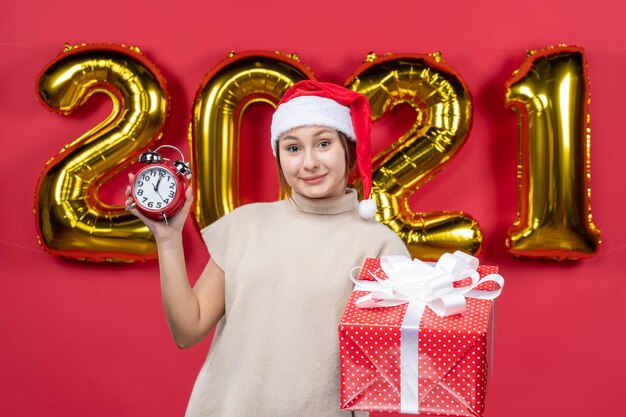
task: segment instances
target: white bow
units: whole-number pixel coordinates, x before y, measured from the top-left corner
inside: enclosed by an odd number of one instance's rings
[[[375,274],[370,272],[376,281],[368,281],[355,279],[352,274],[356,267],[351,271],[350,276],[355,284],[355,291],[368,291],[371,292],[355,301],[358,308],[390,307],[407,303],[414,300],[420,300],[430,307],[438,316],[448,316],[465,312],[466,306],[465,297],[480,299],[494,299],[499,296],[504,285],[504,278],[497,274],[491,274],[480,279],[477,271],[479,259],[457,250],[454,254],[447,253],[443,254],[434,266],[416,259],[412,260],[405,256],[381,256],[381,267],[389,279],[379,279]],[[475,290],[476,286],[489,281],[497,283],[499,288],[492,290]],[[471,285],[458,288],[453,287],[453,283],[471,277]]]

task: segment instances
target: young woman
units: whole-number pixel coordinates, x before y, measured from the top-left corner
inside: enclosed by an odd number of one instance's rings
[[[197,378],[186,414],[190,417],[280,417],[287,416],[308,417],[350,416],[350,412],[339,410],[339,356],[337,326],[353,285],[348,272],[367,258],[388,255],[408,255],[405,245],[390,229],[372,219],[376,206],[360,212],[356,191],[347,187],[350,171],[356,165],[367,197],[371,187],[371,164],[369,148],[370,114],[367,97],[333,84],[304,81],[294,85],[281,100],[272,120],[271,145],[277,160],[281,184],[290,190],[290,198],[278,202],[243,205],[201,231],[211,257],[194,287],[190,287],[185,266],[181,230],[192,203],[192,194],[188,189],[184,208],[166,224],[143,217],[133,209],[155,235],[158,248],[163,304],[173,337],[179,347],[185,348],[200,342],[217,325],[209,354]]]

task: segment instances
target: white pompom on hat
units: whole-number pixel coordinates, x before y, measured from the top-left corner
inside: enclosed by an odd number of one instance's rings
[[[370,140],[371,124],[371,112],[368,99],[364,95],[335,84],[307,80],[303,80],[293,85],[284,95],[280,101],[272,119],[271,130],[271,143],[273,152],[275,156],[278,148],[278,141],[281,135],[295,128],[306,126],[323,126],[332,128],[343,133],[356,143],[356,158],[357,168],[362,184],[364,199],[359,205],[359,213],[361,217],[368,219],[373,217],[376,213],[376,204],[370,197],[372,185],[371,148]]]

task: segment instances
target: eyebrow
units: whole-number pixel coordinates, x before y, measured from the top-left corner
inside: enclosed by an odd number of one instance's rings
[[[314,137],[316,137],[326,133],[332,133],[333,131],[332,129],[324,128],[320,130],[313,134]],[[299,138],[295,136],[289,135],[280,139],[281,141],[290,140],[299,140]]]
[[[321,135],[325,133],[333,133],[333,131],[334,130],[325,128],[323,129],[322,129],[313,135],[313,136],[317,136]]]

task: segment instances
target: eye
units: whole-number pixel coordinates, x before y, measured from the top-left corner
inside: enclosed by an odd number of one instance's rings
[[[300,148],[296,145],[288,145],[286,149],[288,152],[293,153],[298,152]]]
[[[329,140],[326,139],[322,140],[318,143],[318,147],[324,148],[328,147],[333,143]]]

